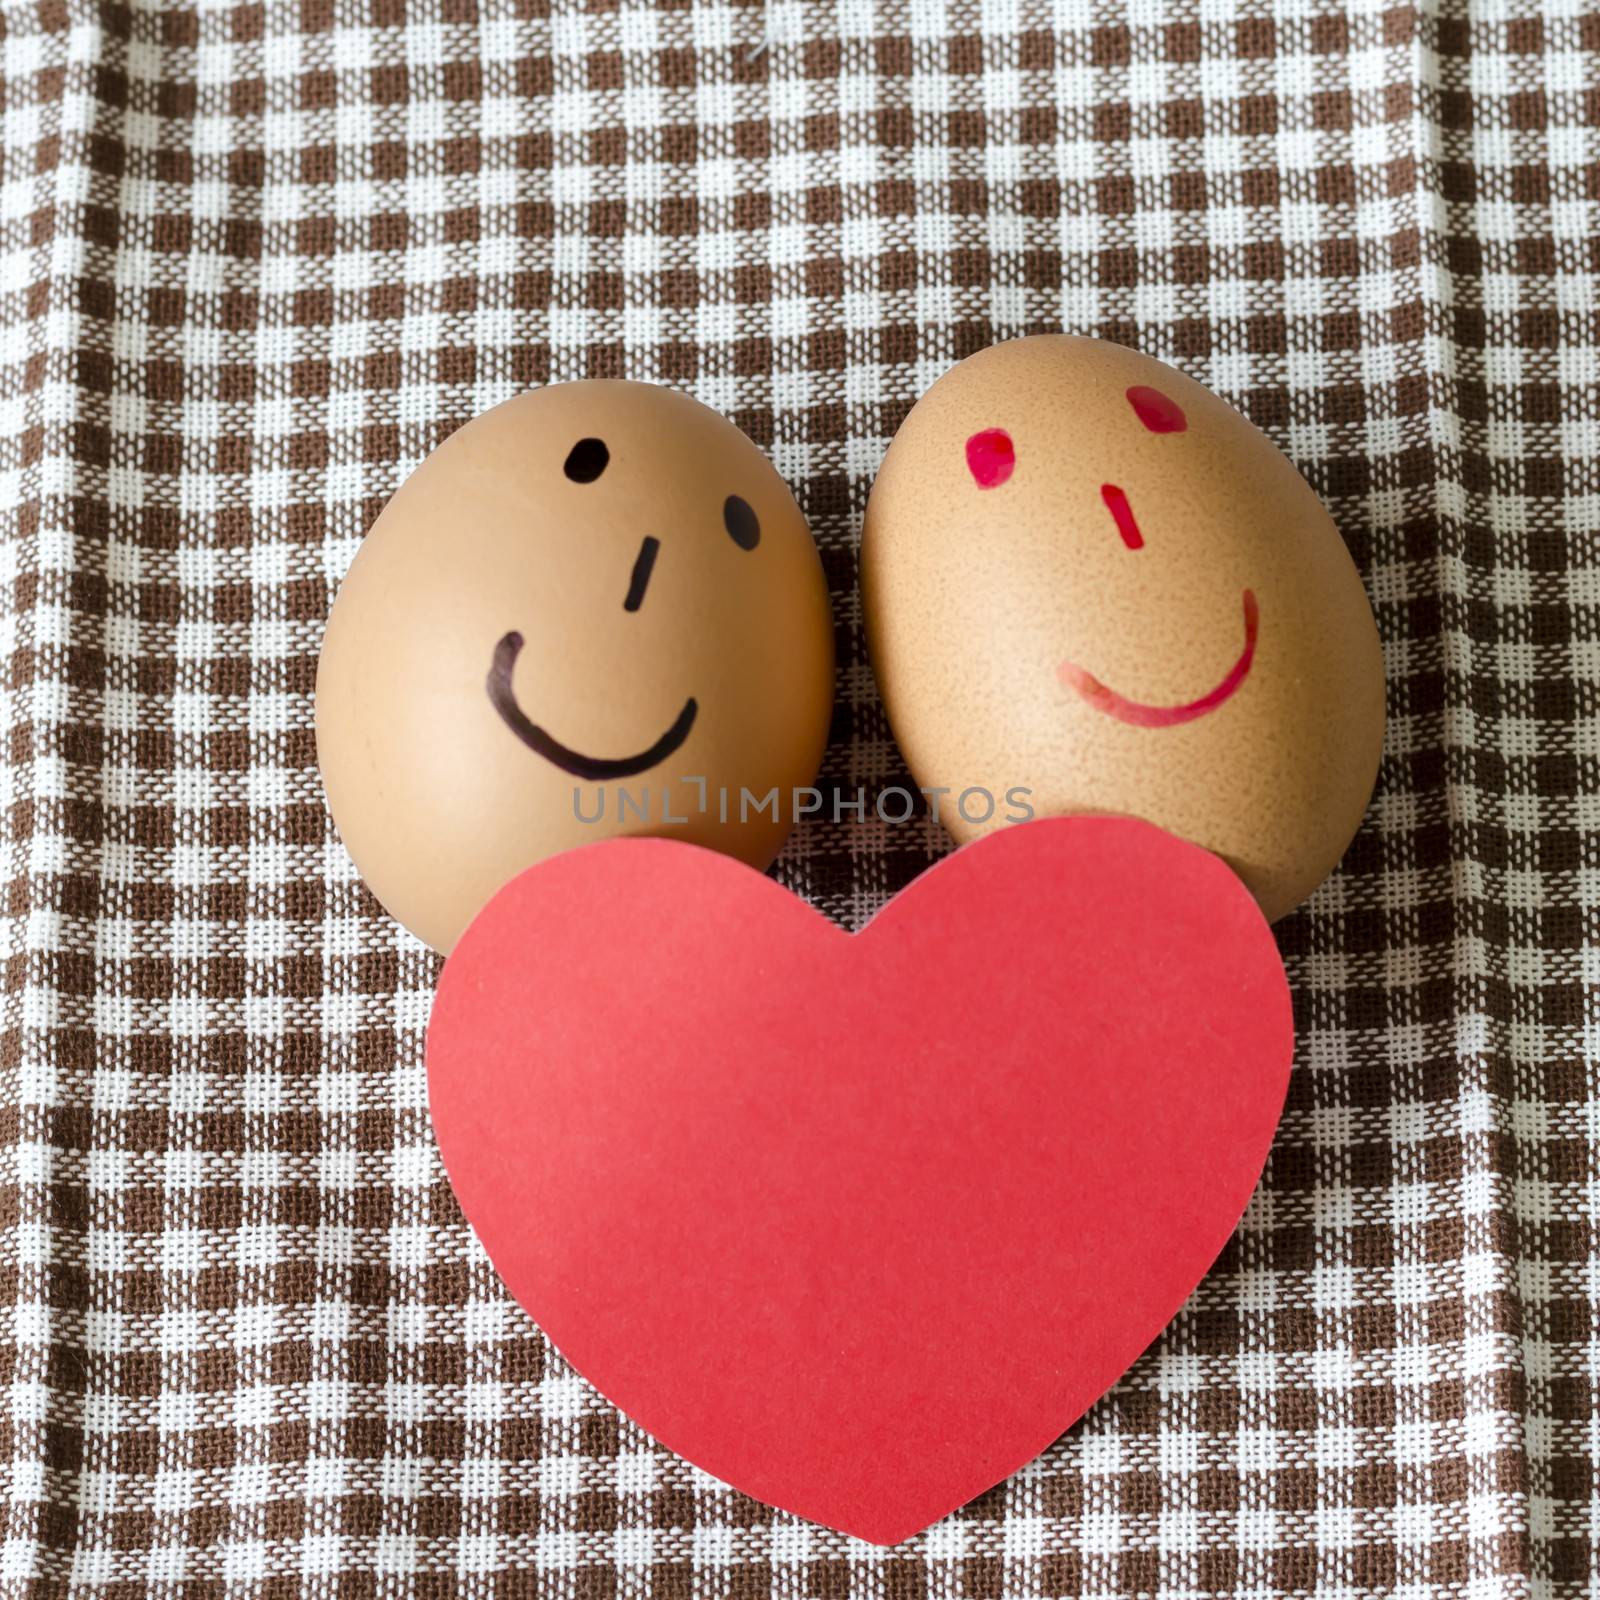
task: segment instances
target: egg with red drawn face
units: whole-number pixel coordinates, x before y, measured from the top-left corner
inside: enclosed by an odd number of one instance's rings
[[[1234,408],[1171,366],[1099,340],[1047,334],[994,346],[952,368],[916,405],[894,439],[868,499],[860,569],[869,649],[890,722],[912,774],[960,841],[1026,815],[1092,812],[1140,816],[1228,860],[1273,920],[1299,905],[1333,869],[1360,824],[1376,778],[1384,732],[1384,666],[1378,634],[1362,581],[1331,518],[1290,461]]]

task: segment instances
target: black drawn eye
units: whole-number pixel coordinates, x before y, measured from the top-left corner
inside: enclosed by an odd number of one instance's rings
[[[747,551],[755,549],[760,539],[760,525],[755,511],[745,500],[735,494],[726,498],[723,512],[726,529],[730,536],[739,547]]]
[[[591,437],[579,440],[571,449],[564,464],[564,471],[567,478],[575,483],[586,484],[594,482],[605,471],[609,461],[609,450],[603,440]]]

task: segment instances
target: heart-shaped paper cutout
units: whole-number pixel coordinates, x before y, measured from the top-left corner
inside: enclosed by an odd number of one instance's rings
[[[877,1543],[896,1543],[1010,1474],[1049,1444],[1119,1377],[1179,1308],[1232,1232],[1259,1176],[1284,1099],[1294,1040],[1289,992],[1274,940],[1246,890],[1221,861],[1142,822],[1066,817],[1002,829],[940,861],[851,937],[776,883],[726,857],[670,840],[612,840],[546,860],[510,883],[475,920],[444,968],[428,1036],[429,1093],[440,1147],[459,1201],[508,1287],[580,1373],[666,1446],[756,1498]]]

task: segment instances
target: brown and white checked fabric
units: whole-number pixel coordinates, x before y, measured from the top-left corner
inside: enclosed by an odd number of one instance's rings
[[[893,1],[385,0],[179,5],[0,0],[0,799],[3,913],[0,1592],[8,1596],[843,1596],[1582,1595],[1600,1582],[1600,1154],[1600,327],[1599,17],[1573,1]],[[829,778],[854,791],[900,774],[862,650],[852,553],[871,475],[912,399],[956,359],[994,340],[1042,328],[1090,332],[1160,355],[1233,399],[1285,448],[1323,495],[1366,573],[1387,647],[1393,716],[1379,799],[1340,873],[1283,929],[1301,1036],[1290,1104],[1265,1182],[1222,1262],[1126,1380],[1029,1470],[902,1548],[883,1552],[766,1511],[662,1453],[575,1377],[506,1298],[452,1203],[429,1130],[420,1050],[436,966],[364,893],[323,812],[311,735],[315,653],[331,596],[374,512],[424,453],[469,416],[529,385],[602,373],[682,385],[747,428],[794,486],[824,546],[844,649]],[[929,830],[847,822],[805,830],[779,870],[834,917],[855,925],[940,848]]]

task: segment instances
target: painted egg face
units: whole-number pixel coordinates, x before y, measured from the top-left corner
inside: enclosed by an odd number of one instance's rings
[[[940,814],[960,840],[978,835],[1015,812],[1002,798],[1021,787],[1035,813],[1100,812],[1141,816],[1220,854],[1236,868],[1272,919],[1294,908],[1329,874],[1359,825],[1376,777],[1384,728],[1384,670],[1378,635],[1361,581],[1332,520],[1290,462],[1240,414],[1200,385],[1154,359],[1093,339],[1039,335],[982,351],[945,375],[913,410],[891,445],[870,497],[863,534],[862,586],[869,645],[889,719],[917,783],[941,794]]]
[[[355,863],[384,907],[428,944],[445,953],[488,897],[524,868],[554,852],[620,833],[655,833],[713,847],[765,867],[794,820],[788,797],[814,777],[826,742],[832,700],[833,640],[827,589],[814,541],[792,496],[759,449],[732,424],[687,396],[643,383],[594,381],[554,386],[513,399],[460,428],[402,485],[367,535],[332,608],[317,675],[317,748],[331,811]]]

